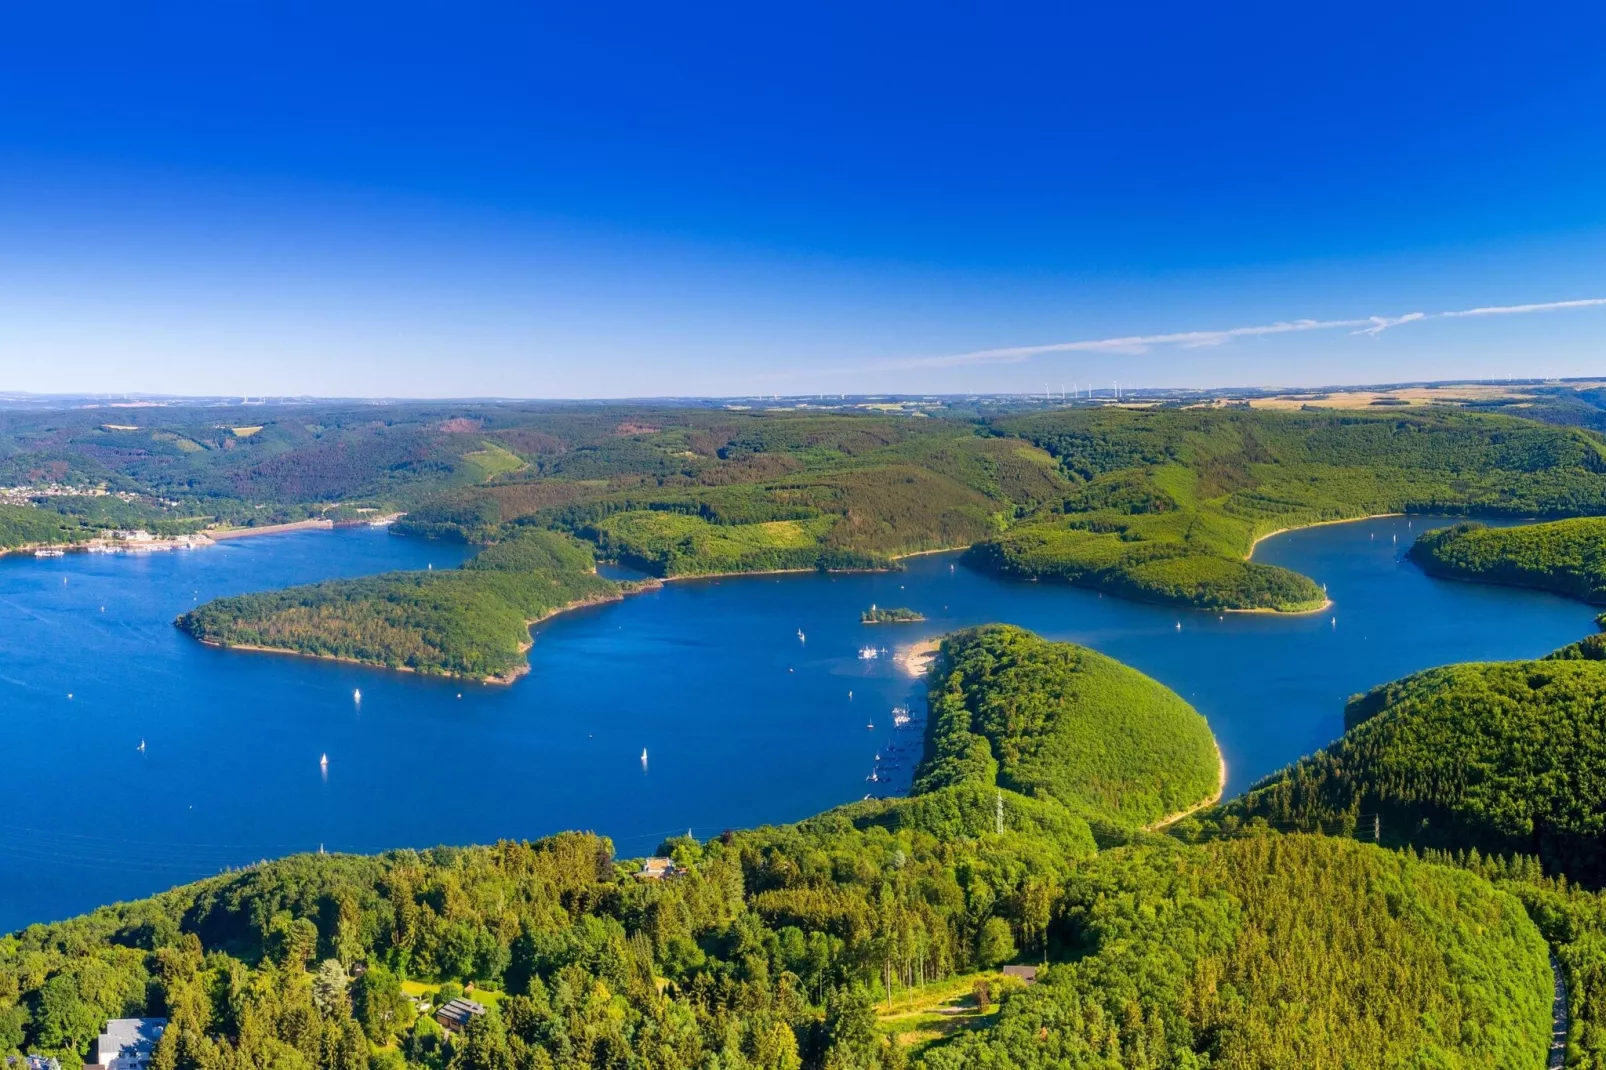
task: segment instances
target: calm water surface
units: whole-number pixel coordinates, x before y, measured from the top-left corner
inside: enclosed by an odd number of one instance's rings
[[[264,536],[181,554],[0,559],[0,742],[10,777],[0,818],[0,931],[141,895],[230,866],[300,850],[357,850],[489,841],[583,827],[613,836],[622,854],[648,853],[666,835],[798,819],[889,785],[866,784],[875,753],[888,743],[891,707],[915,694],[911,679],[889,660],[856,657],[867,641],[894,650],[959,626],[1001,620],[1088,645],[1141,669],[1178,691],[1207,716],[1229,761],[1231,792],[1339,735],[1346,696],[1424,667],[1455,661],[1537,656],[1593,631],[1593,608],[1542,593],[1433,580],[1397,558],[1419,532],[1442,523],[1417,516],[1313,528],[1264,541],[1255,559],[1296,569],[1328,585],[1333,608],[1304,617],[1192,612],[1141,605],[1065,587],[995,580],[954,565],[954,554],[913,558],[903,574],[755,577],[690,582],[557,618],[536,630],[530,674],[511,687],[473,685],[316,660],[207,649],[172,628],[172,618],[199,600],[324,578],[459,563],[467,550],[363,529]],[[911,606],[931,618],[922,624],[862,627],[856,615],[870,604]]]

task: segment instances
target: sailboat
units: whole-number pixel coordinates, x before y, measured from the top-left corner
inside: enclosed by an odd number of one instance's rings
[[[646,748],[644,748],[641,754],[640,760],[644,771],[648,765],[648,752]]]
[[[320,759],[320,767],[323,769],[327,769],[329,761],[325,752]]]
[[[797,636],[801,642],[806,642],[805,633],[800,629],[797,630]]]
[[[139,744],[136,749],[137,751],[142,753],[146,751],[146,743],[142,738]]]
[[[360,689],[354,689],[353,696],[354,702],[360,703],[362,697]]]

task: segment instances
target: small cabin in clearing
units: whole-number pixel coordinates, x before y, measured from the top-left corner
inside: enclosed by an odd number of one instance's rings
[[[486,1011],[485,1007],[478,1002],[460,997],[450,1000],[434,1011],[434,1018],[442,1027],[450,1032],[462,1032],[473,1017],[484,1015]]]
[[[1029,985],[1035,984],[1040,967],[1033,965],[1009,965],[1003,967],[1002,973],[1007,977],[1018,979]]]

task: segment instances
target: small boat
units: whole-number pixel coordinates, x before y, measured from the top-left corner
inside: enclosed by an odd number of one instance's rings
[[[800,628],[797,632],[797,636],[801,642],[806,642],[805,634]]]
[[[1181,630],[1182,626],[1180,621],[1177,621],[1175,625],[1175,630]]]
[[[46,557],[51,558],[64,556],[64,551],[57,549],[39,549],[34,552],[34,557]]]
[[[360,703],[362,697],[360,689],[354,689],[353,696],[354,702]]]
[[[864,660],[877,659],[880,655],[880,651],[872,646],[867,646],[860,649],[858,653],[859,659]]]
[[[644,748],[641,754],[640,759],[642,765],[644,769],[648,766],[648,752],[646,748]]]
[[[146,751],[146,743],[142,738],[136,749],[137,751],[142,753]]]
[[[875,727],[872,721],[871,723],[867,723],[867,730],[873,731]]]
[[[329,763],[326,752],[320,758],[320,767],[326,769]]]

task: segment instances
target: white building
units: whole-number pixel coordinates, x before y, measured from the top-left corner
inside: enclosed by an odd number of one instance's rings
[[[131,1018],[109,1020],[102,1035],[97,1038],[95,1045],[95,1066],[108,1070],[146,1070],[156,1046],[168,1022],[167,1018]],[[83,1070],[93,1070],[90,1065]]]

